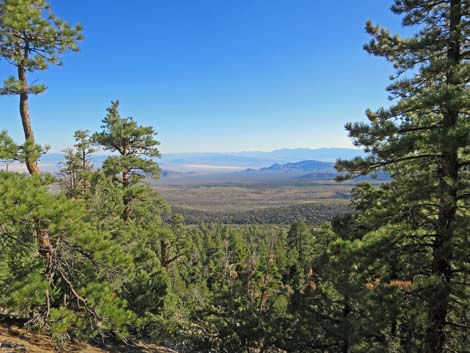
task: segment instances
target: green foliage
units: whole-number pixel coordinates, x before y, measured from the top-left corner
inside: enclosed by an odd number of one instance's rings
[[[367,157],[336,163],[344,178],[386,171],[393,178],[382,184],[358,183],[353,190],[351,204],[341,210],[310,205],[258,211],[242,215],[201,215],[207,220],[230,223],[237,219],[249,224],[265,222],[272,225],[233,226],[217,224],[184,225],[196,223],[197,212],[173,213],[159,194],[144,183],[145,176],[158,177],[158,144],[154,128],[139,126],[133,118],[121,118],[118,100],[109,107],[100,132],[76,131],[74,148],[66,150],[66,159],[62,169],[61,190],[53,187],[57,180],[50,176],[0,172],[0,309],[53,336],[59,346],[71,339],[90,339],[100,336],[144,338],[178,347],[181,352],[228,352],[435,353],[468,351],[470,322],[469,257],[469,160],[468,79],[470,71],[467,58],[470,6],[466,1],[396,0],[391,10],[403,18],[403,25],[418,27],[417,35],[404,39],[368,22],[366,29],[374,37],[365,50],[389,60],[397,71],[388,89],[392,97],[392,107],[367,112],[368,123],[351,123],[346,126],[355,144],[369,152]],[[44,70],[51,64],[59,64],[59,55],[76,48],[81,36],[81,26],[73,27],[55,17],[44,0],[0,0],[0,55],[19,68],[20,77],[8,79],[1,94],[20,94],[26,142],[19,146],[4,131],[0,133],[0,161],[26,161],[30,172],[39,173],[34,164],[44,150],[34,142],[27,106],[27,95],[41,93],[44,85],[27,86],[26,71]],[[114,154],[95,170],[90,161],[96,145]]]
[[[138,126],[136,122],[131,118],[122,118],[119,113],[119,101],[114,101],[107,110],[107,114],[103,121],[103,131],[93,136],[94,141],[107,150],[119,153],[119,156],[114,156],[110,157],[104,162],[103,169],[108,175],[112,176],[125,187],[131,185],[135,184],[146,175],[156,177],[159,172],[158,165],[153,160],[143,158],[147,157],[153,158],[161,156],[158,150],[159,143],[155,138],[156,133],[152,127],[146,127]]]
[[[282,258],[279,254],[283,246],[279,242],[285,239],[273,229],[252,227],[239,229],[223,227],[193,230],[203,237],[203,247],[193,250],[203,263],[205,282],[211,294],[209,298],[194,308],[190,316],[188,326],[185,330],[194,351],[204,351],[229,352],[233,351],[248,352],[257,349],[274,352],[276,335],[274,335],[276,319],[284,314],[287,304],[282,285],[279,264]],[[187,279],[194,281],[198,276],[192,276]]]
[[[1,0],[0,5],[0,56],[13,65],[23,67],[27,71],[46,70],[50,64],[61,65],[59,56],[69,51],[78,51],[77,42],[82,39],[82,29],[80,25],[73,26],[58,18],[52,13],[50,5],[45,0]],[[46,88],[44,84],[37,84],[26,87],[20,78],[16,78],[12,76],[6,80],[0,94],[15,95],[26,93],[36,94],[44,92]]]
[[[8,169],[8,164],[14,161],[19,159],[19,147],[15,143],[13,139],[9,137],[7,132],[3,129],[0,133],[0,161],[6,164]]]
[[[76,143],[73,148],[69,148],[64,151],[65,155],[65,160],[62,164],[62,168],[60,172],[62,176],[62,186],[66,194],[70,197],[75,197],[80,196],[85,197],[91,186],[92,170],[93,166],[90,159],[95,150],[90,139],[90,132],[86,130],[79,130],[74,133]]]
[[[19,147],[18,154],[18,160],[29,163],[35,162],[39,160],[41,155],[45,154],[51,148],[48,145],[44,146],[39,145],[34,143],[31,139],[26,139],[24,143]]]
[[[158,165],[152,158],[161,156],[157,147],[159,143],[155,138],[156,133],[152,127],[144,127],[140,126],[131,118],[122,118],[119,113],[119,101],[111,102],[111,106],[107,110],[107,114],[103,121],[103,132],[93,134],[93,141],[106,150],[118,153],[120,155],[108,157],[103,164],[103,172],[113,180],[117,185],[123,189],[123,202],[125,206],[123,214],[124,219],[128,220],[130,217],[134,217],[136,202],[142,204],[145,199],[145,195],[151,193],[150,189],[138,183],[146,176],[153,177],[159,177],[159,171]],[[145,205],[150,206],[150,202]]]
[[[85,222],[86,216],[84,204],[76,200],[67,200],[61,195],[52,195],[46,187],[51,182],[50,178],[34,177],[2,172],[0,176],[0,191],[3,197],[0,202],[0,239],[1,253],[10,255],[1,259],[2,268],[0,298],[7,308],[30,320],[31,324],[58,334],[54,329],[58,327],[54,322],[59,312],[64,312],[66,317],[71,317],[71,310],[75,321],[80,320],[81,325],[71,324],[65,330],[62,321],[60,328],[68,336],[92,337],[98,332],[110,330],[118,334],[124,334],[132,313],[126,309],[126,304],[112,288],[113,280],[110,274],[119,275],[119,268],[128,266],[128,257],[123,248],[113,242],[108,232],[96,230],[90,223]],[[37,235],[46,226],[51,239],[54,257],[48,259],[38,256]]]
[[[19,108],[25,139],[22,149],[23,155],[22,161],[26,164],[28,171],[32,174],[39,174],[40,172],[37,162],[40,156],[48,147],[42,148],[36,144],[31,122],[29,108],[29,95],[43,93],[46,89],[45,84],[28,84],[28,72],[45,71],[50,64],[60,65],[59,56],[69,51],[78,51],[77,42],[82,39],[82,29],[80,25],[74,27],[54,15],[49,4],[44,0],[0,0],[0,57],[15,67],[18,77],[10,76],[4,83],[4,87],[0,88],[0,95],[18,95],[20,101]]]
[[[404,26],[415,28],[416,34],[407,38],[391,34],[387,29],[368,23],[366,29],[373,39],[364,47],[370,54],[383,57],[393,64],[396,71],[388,88],[392,101],[391,107],[367,112],[368,123],[350,123],[346,127],[355,144],[370,153],[367,158],[339,162],[336,167],[350,176],[383,170],[394,176],[393,181],[376,189],[370,187],[359,190],[360,198],[361,222],[372,228],[366,239],[377,257],[374,264],[377,279],[412,284],[406,294],[390,296],[385,290],[381,293],[395,305],[394,314],[397,320],[403,316],[403,308],[408,307],[413,316],[405,315],[405,325],[414,325],[413,338],[402,341],[402,349],[408,352],[421,351],[437,353],[458,350],[468,333],[467,310],[468,285],[462,285],[468,276],[468,253],[462,247],[468,240],[469,141],[470,126],[467,111],[469,90],[468,83],[470,65],[464,54],[469,50],[468,32],[470,9],[467,2],[458,0],[438,2],[428,0],[408,1],[396,0],[391,10],[402,17]]]
[[[41,155],[46,153],[50,146],[42,146],[31,143],[31,140],[26,140],[23,145],[18,145],[8,134],[4,129],[0,133],[0,161],[6,164],[7,168],[10,163],[17,161],[35,161],[39,159]]]
[[[324,202],[326,203],[318,203],[270,208],[264,208],[247,211],[230,212],[226,211],[205,211],[187,208],[174,207],[174,211],[182,214],[185,218],[185,224],[192,225],[197,225],[203,223],[216,223],[231,224],[235,225],[240,224],[248,225],[253,224],[259,224],[288,225],[300,221],[306,222],[307,224],[319,226],[326,222],[330,221],[334,216],[347,213],[352,210],[347,203]]]

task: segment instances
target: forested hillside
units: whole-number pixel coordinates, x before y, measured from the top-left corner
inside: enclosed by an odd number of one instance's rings
[[[387,90],[391,97],[391,106],[367,112],[368,122],[349,123],[346,127],[355,145],[364,149],[366,156],[336,162],[338,181],[380,173],[391,176],[379,182],[360,181],[352,189],[350,203],[329,221],[322,207],[305,212],[305,221],[291,222],[287,209],[269,209],[245,214],[236,222],[227,222],[216,215],[197,225],[186,226],[184,216],[172,209],[160,193],[142,181],[159,176],[160,143],[154,127],[140,124],[138,119],[122,116],[120,101],[112,101],[103,116],[100,130],[90,131],[77,123],[73,146],[66,150],[59,177],[41,172],[38,161],[50,147],[37,145],[29,98],[45,91],[47,86],[30,79],[32,74],[58,64],[66,53],[79,51],[83,28],[56,17],[46,0],[0,0],[0,58],[16,76],[6,77],[0,94],[17,96],[24,141],[16,141],[5,131],[0,132],[0,161],[25,163],[29,174],[0,170],[0,321],[49,337],[57,351],[73,350],[77,344],[118,342],[133,347],[145,342],[170,348],[178,352],[205,352],[426,353],[469,352],[470,340],[470,112],[469,104],[470,2],[466,0],[395,0],[391,11],[400,17],[410,36],[402,38],[371,22],[365,27],[372,38],[364,50],[389,61],[396,72]],[[92,158],[99,150],[109,153],[101,166],[93,166]]]
[[[310,225],[319,226],[326,222],[330,221],[335,216],[348,213],[351,210],[347,203],[314,203],[309,204],[270,208],[266,208],[235,212],[213,211],[204,211],[185,208],[173,207],[173,211],[182,214],[185,220],[185,224],[192,225],[197,225],[207,223],[234,224],[238,225],[245,224],[261,224],[288,225],[300,221],[302,221]]]

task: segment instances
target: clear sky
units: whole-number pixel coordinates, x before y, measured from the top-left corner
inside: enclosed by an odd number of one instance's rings
[[[97,130],[111,99],[120,99],[122,115],[134,117],[140,124],[156,126],[163,152],[213,152],[305,147],[352,147],[344,129],[344,123],[363,119],[365,108],[376,108],[387,103],[386,87],[391,68],[383,59],[371,57],[361,49],[368,38],[363,26],[368,19],[395,29],[399,29],[399,19],[389,11],[391,0],[150,0],[52,0],[53,11],[68,22],[83,24],[85,37],[80,52],[64,57],[65,66],[52,68],[43,74],[30,74],[30,81],[44,81],[48,87],[47,93],[31,98],[32,121],[39,143],[50,144],[54,151],[59,151],[72,143],[73,130],[82,129]],[[1,97],[0,129],[7,129],[16,139],[22,137],[16,97]],[[15,71],[4,62],[0,62],[0,77],[6,77]]]

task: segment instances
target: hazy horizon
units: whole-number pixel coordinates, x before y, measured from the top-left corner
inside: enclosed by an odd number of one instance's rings
[[[360,149],[350,148],[318,148],[314,149],[304,148],[293,148],[291,149],[278,149],[270,151],[249,151],[227,152],[192,152],[170,153],[162,153],[161,158],[156,159],[157,163],[165,170],[186,172],[191,171],[218,172],[225,171],[225,172],[236,171],[253,168],[257,169],[270,166],[274,164],[282,164],[313,160],[323,162],[334,163],[338,158],[345,159],[349,159],[364,153]],[[60,168],[60,164],[64,159],[64,152],[53,152],[49,152],[41,156],[39,163],[42,170],[49,172],[57,172]],[[91,161],[95,166],[99,166],[110,154],[108,151],[98,150],[91,157]],[[9,163],[9,170],[25,171],[25,166],[21,162]],[[5,163],[0,163],[0,169],[5,169]]]

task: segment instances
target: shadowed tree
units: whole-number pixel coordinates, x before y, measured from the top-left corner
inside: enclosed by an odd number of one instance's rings
[[[0,172],[0,254],[0,307],[9,307],[18,317],[27,319],[32,326],[40,328],[58,338],[68,339],[72,337],[93,337],[102,332],[120,332],[126,335],[128,325],[133,319],[133,315],[126,307],[126,302],[120,297],[112,275],[129,266],[131,260],[125,249],[111,239],[111,234],[97,229],[90,221],[84,200],[66,199],[63,194],[54,194],[49,192],[48,188],[53,179],[49,176],[27,176],[23,174]],[[49,254],[52,261],[46,262],[37,255],[36,240],[38,223],[43,231],[47,231],[53,251]]]
[[[365,174],[382,169],[393,175],[390,202],[399,203],[401,207],[387,220],[392,223],[400,224],[401,228],[396,241],[406,241],[408,245],[401,248],[403,252],[410,252],[409,242],[413,240],[413,251],[420,251],[423,271],[413,273],[412,280],[419,288],[419,296],[425,300],[428,308],[424,353],[441,353],[452,347],[456,348],[457,336],[463,337],[468,329],[463,312],[468,311],[466,299],[468,295],[468,255],[463,244],[467,244],[469,182],[468,175],[470,144],[469,140],[470,124],[469,82],[470,74],[469,53],[470,3],[464,0],[395,0],[391,10],[396,14],[402,16],[403,26],[416,28],[416,34],[407,38],[392,34],[387,30],[368,22],[367,30],[373,38],[364,48],[371,54],[383,57],[393,64],[396,72],[388,89],[392,100],[392,107],[367,112],[368,123],[347,124],[347,128],[356,145],[364,147],[371,154],[365,159],[358,158],[352,161],[339,161],[337,166],[340,171],[348,171],[350,175]],[[454,332],[449,334],[450,326]]]
[[[20,100],[19,109],[26,142],[32,146],[36,146],[34,133],[31,122],[29,107],[29,95],[43,93],[46,89],[45,84],[29,84],[28,79],[28,73],[46,70],[50,64],[61,65],[59,56],[69,51],[78,51],[77,42],[82,39],[81,29],[80,25],[73,26],[56,17],[52,12],[49,4],[43,0],[0,0],[0,56],[17,69],[17,75],[8,78],[1,89],[0,94],[7,95],[19,95]],[[27,153],[25,161],[31,175],[40,173],[37,163],[38,155],[34,153]]]

